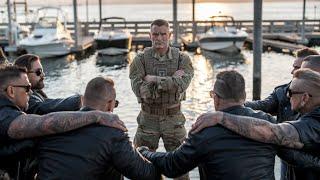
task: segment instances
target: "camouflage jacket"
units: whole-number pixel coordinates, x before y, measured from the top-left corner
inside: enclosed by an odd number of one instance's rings
[[[164,105],[179,103],[181,100],[185,99],[185,92],[189,85],[194,74],[192,63],[190,57],[185,53],[180,52],[177,48],[170,47],[166,55],[161,57],[151,48],[146,48],[143,52],[138,54],[134,59],[130,66],[130,70],[129,77],[131,81],[131,85],[133,91],[137,97],[139,103],[150,103],[150,99],[155,101],[152,104],[157,103]],[[153,75],[157,76],[157,82],[146,82],[143,78],[147,75]],[[184,75],[180,77],[173,74],[178,70],[184,70]],[[168,99],[171,101],[160,102],[162,101],[156,101],[158,99]]]

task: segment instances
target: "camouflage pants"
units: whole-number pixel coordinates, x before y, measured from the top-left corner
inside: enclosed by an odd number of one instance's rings
[[[134,144],[136,147],[143,146],[147,146],[151,151],[155,151],[158,147],[159,139],[162,138],[166,151],[172,151],[179,147],[185,138],[186,136],[186,130],[184,126],[185,122],[185,118],[181,111],[174,115],[155,115],[149,114],[141,110],[137,118],[138,128],[134,138]],[[188,174],[174,179],[184,180],[189,180]]]

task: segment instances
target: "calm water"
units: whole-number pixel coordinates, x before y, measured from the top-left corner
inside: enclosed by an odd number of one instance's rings
[[[111,4],[105,3],[102,8],[102,17],[120,16],[132,21],[150,21],[158,18],[162,18],[170,20],[172,19],[172,4]],[[212,2],[210,3],[196,3],[195,16],[197,20],[207,19],[211,16],[220,13],[234,16],[236,20],[253,20],[253,2],[235,3],[216,3]],[[280,1],[276,2],[263,2],[263,19],[267,20],[278,19],[302,19],[302,13],[303,1],[283,2]],[[306,19],[319,19],[320,15],[320,1],[307,1],[306,6]],[[178,6],[178,20],[192,20],[192,7],[191,3],[180,3]],[[88,19],[99,21],[99,9],[98,5],[89,5]],[[86,21],[86,8],[85,4],[78,4],[78,16],[80,21]],[[72,1],[70,1],[70,6],[60,6],[67,11],[69,21],[73,21],[73,12]],[[6,21],[7,15],[6,13],[0,13],[0,21]],[[0,10],[7,10],[5,6],[6,1],[0,2]],[[17,21],[25,21],[25,16],[19,16]],[[52,5],[50,0],[44,0],[42,1],[48,5]],[[32,6],[28,8],[34,10],[36,9],[40,6]],[[18,12],[23,12],[22,7],[18,8]],[[29,21],[32,19],[30,16]]]
[[[46,74],[45,85],[45,91],[51,98],[65,97],[77,93],[83,93],[86,85],[89,80],[97,76],[109,76],[116,82],[117,98],[120,102],[119,108],[114,110],[124,122],[129,130],[129,135],[132,141],[137,127],[136,118],[140,109],[139,105],[131,89],[130,82],[128,76],[128,67],[121,68],[96,65],[96,55],[91,55],[88,59],[76,60],[70,56],[58,59],[43,59],[42,63]],[[195,75],[187,92],[187,100],[182,103],[183,111],[187,119],[186,123],[186,127],[189,131],[191,125],[200,114],[208,111],[213,110],[213,103],[209,96],[209,91],[212,86],[213,80],[218,72],[228,69],[235,69],[242,73],[246,80],[247,87],[246,88],[248,101],[252,96],[252,70],[253,62],[252,51],[243,51],[246,62],[242,64],[232,65],[226,66],[225,64],[206,59],[205,56],[189,54],[192,58],[193,64],[195,71]],[[272,91],[274,87],[290,81],[291,76],[290,72],[292,63],[294,58],[291,56],[270,52],[272,53],[264,53],[262,57],[262,98],[266,97]],[[124,5],[106,4],[103,7],[103,17],[114,16],[121,16],[131,21],[150,21],[157,18],[172,19],[172,4],[128,4]],[[253,3],[196,3],[196,20],[208,19],[209,16],[217,14],[220,10],[223,14],[233,15],[236,20],[249,20],[253,19]],[[302,1],[295,1],[293,2],[263,2],[263,19],[302,19]],[[309,19],[319,19],[320,15],[320,1],[307,1],[306,16]],[[191,4],[178,4],[178,20],[191,20],[192,14],[192,8]],[[95,5],[89,6],[89,20],[94,20],[98,21],[99,15],[99,8]],[[86,21],[86,9],[85,5],[79,3],[78,10],[79,21]],[[73,20],[73,11],[72,6],[62,6],[68,13],[69,22]],[[199,179],[197,170],[193,170],[190,174],[191,179]],[[6,22],[7,17],[6,13],[0,13],[0,22]],[[4,2],[0,1],[0,10],[6,11]],[[276,163],[276,178],[279,179],[279,174],[278,163]],[[25,17],[18,15],[18,21],[25,21]],[[160,145],[159,151],[164,151],[162,141]],[[130,53],[131,58],[135,56],[135,53]],[[49,4],[50,6],[50,0],[43,0]],[[29,9],[36,9],[39,7],[34,6]]]
[[[77,93],[83,93],[86,85],[88,81],[97,76],[110,76],[116,83],[117,98],[120,102],[119,108],[114,110],[124,122],[129,130],[129,137],[132,141],[137,127],[136,118],[140,109],[135,96],[131,90],[130,81],[128,77],[129,67],[118,68],[120,67],[109,67],[96,65],[96,55],[93,55],[88,58],[81,60],[71,60],[70,56],[58,59],[43,59],[42,63],[46,74],[45,85],[45,91],[51,98],[65,97]],[[252,96],[252,70],[253,62],[252,51],[243,51],[246,62],[242,64],[235,64],[226,66],[226,63],[218,63],[207,59],[203,56],[190,53],[195,71],[194,77],[187,91],[187,100],[183,102],[182,109],[187,119],[185,127],[189,130],[196,117],[205,112],[213,110],[213,103],[209,96],[208,92],[212,87],[213,79],[218,72],[228,69],[234,69],[239,71],[245,77],[247,86],[246,88],[248,101]],[[290,81],[291,76],[290,72],[292,63],[294,58],[288,55],[279,54],[271,52],[272,53],[264,53],[262,57],[262,98],[266,97],[272,91],[274,87]],[[194,179],[198,179],[198,172],[195,170],[189,175]],[[159,151],[164,151],[163,145],[161,141]],[[135,56],[135,53],[131,53],[131,58]],[[279,173],[278,166],[276,172]]]

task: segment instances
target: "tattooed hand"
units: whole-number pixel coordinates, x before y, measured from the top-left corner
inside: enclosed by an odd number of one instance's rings
[[[124,131],[126,131],[124,132],[128,131],[124,123],[124,122],[119,119],[118,115],[109,113],[99,112],[96,111],[96,113],[101,113],[99,114],[98,123],[105,126],[116,128]]]
[[[193,134],[194,134],[198,132],[207,127],[209,127],[213,126],[217,124],[222,120],[223,116],[223,112],[211,112],[209,113],[205,113],[199,116],[196,121],[192,126],[191,130],[189,131]]]

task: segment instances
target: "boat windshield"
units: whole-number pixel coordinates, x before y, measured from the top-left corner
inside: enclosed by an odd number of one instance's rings
[[[101,31],[108,32],[109,31],[113,31],[115,33],[120,33],[126,31],[122,28],[118,27],[114,28],[116,27],[113,28],[109,27],[101,27]]]
[[[35,28],[56,28],[59,23],[62,24],[58,21],[57,17],[42,17],[38,19],[40,20],[39,21],[36,25]]]
[[[127,29],[126,22],[126,20],[124,18],[120,17],[107,17],[109,18],[105,18],[101,19],[99,26],[101,31],[111,31],[120,32],[124,30],[122,29]]]
[[[234,24],[234,18],[231,16],[211,16],[210,18],[212,22],[213,20],[213,26],[219,26],[219,27],[231,25],[232,27]]]

